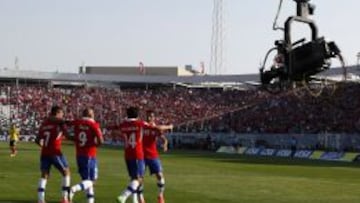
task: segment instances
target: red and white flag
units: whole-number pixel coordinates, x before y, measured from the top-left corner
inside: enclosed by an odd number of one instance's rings
[[[205,65],[203,61],[201,62],[200,63],[200,73],[203,74],[205,73]]]
[[[139,62],[139,73],[143,75],[145,74],[145,67],[143,63],[144,62]]]

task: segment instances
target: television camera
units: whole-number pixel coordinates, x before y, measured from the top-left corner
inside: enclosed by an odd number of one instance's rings
[[[297,11],[295,16],[290,16],[286,21],[283,28],[276,28],[276,22],[278,15],[277,16],[274,23],[274,30],[281,29],[284,33],[284,39],[275,41],[275,47],[269,50],[266,55],[263,63],[260,69],[260,78],[262,86],[274,88],[275,87],[282,87],[299,82],[308,82],[314,79],[313,76],[330,68],[331,63],[330,59],[333,58],[338,57],[343,65],[343,60],[340,50],[334,41],[326,41],[324,37],[318,37],[318,28],[314,21],[308,17],[314,14],[315,6],[309,3],[310,0],[294,0],[297,5]],[[292,42],[291,28],[294,22],[295,22],[308,24],[311,30],[311,40],[305,43],[305,38],[299,40],[295,42]],[[269,70],[265,70],[266,62],[269,56],[273,51],[277,51],[272,65]],[[282,1],[281,0],[278,13],[280,10]]]

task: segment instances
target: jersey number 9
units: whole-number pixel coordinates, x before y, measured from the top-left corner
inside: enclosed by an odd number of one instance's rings
[[[80,147],[84,147],[86,145],[87,139],[87,134],[86,133],[82,131],[83,132],[80,132],[78,136],[79,144]]]

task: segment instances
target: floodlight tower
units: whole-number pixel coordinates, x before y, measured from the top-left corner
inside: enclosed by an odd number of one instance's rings
[[[224,0],[213,0],[213,4],[214,6],[212,16],[212,27],[211,46],[210,67],[210,74],[218,75],[219,74],[224,73]]]

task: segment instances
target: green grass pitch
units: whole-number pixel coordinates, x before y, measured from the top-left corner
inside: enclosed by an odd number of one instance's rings
[[[360,202],[360,171],[359,165],[352,163],[341,163],[282,159],[278,158],[261,158],[219,154],[207,152],[192,151],[172,151],[161,155],[166,177],[166,187],[165,196],[168,203],[259,203],[336,203],[356,203]],[[39,149],[35,144],[27,143],[19,143],[19,155],[13,158],[9,157],[8,143],[1,142],[0,147],[0,203],[37,203],[37,184],[39,177]],[[99,151],[99,179],[95,188],[97,203],[115,203],[115,197],[126,187],[128,180],[127,174],[123,159],[123,149],[101,147]],[[60,174],[53,169],[47,187],[47,203],[60,203]],[[145,196],[148,203],[156,203],[156,179],[147,174],[145,178]],[[66,144],[63,148],[72,169],[72,183],[76,183],[80,180],[75,167],[74,146]],[[75,196],[75,203],[85,203],[85,197],[82,193]]]

